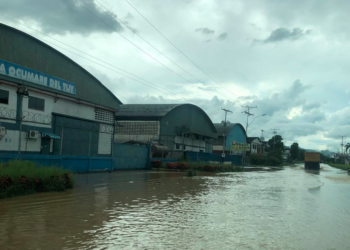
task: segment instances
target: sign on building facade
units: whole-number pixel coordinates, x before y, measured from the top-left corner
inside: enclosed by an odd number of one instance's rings
[[[231,151],[235,152],[240,151],[238,152],[243,151],[250,151],[250,146],[249,144],[241,143],[235,141],[231,141]]]
[[[26,81],[43,86],[67,93],[71,94],[76,95],[76,84],[56,77],[48,75],[44,73],[34,70],[0,59],[0,74],[6,76],[15,78]]]

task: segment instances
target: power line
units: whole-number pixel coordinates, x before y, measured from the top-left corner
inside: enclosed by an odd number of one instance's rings
[[[255,114],[250,113],[250,109],[253,109],[258,107],[256,106],[249,106],[247,105],[245,106],[242,105],[240,106],[247,109],[241,113],[245,113],[247,115],[246,130],[246,134],[248,134],[248,126],[249,116],[253,116]]]
[[[177,50],[186,58],[196,67],[211,79],[217,84],[224,88],[224,89],[232,94],[237,97],[239,97],[238,96],[227,89],[219,83],[214,79],[200,67],[183,52],[174,44],[159,30],[144,16],[127,0],[125,0],[140,16],[144,19],[165,39]]]
[[[88,12],[96,18],[106,25],[120,36],[130,43],[145,54],[152,59],[170,71],[175,74],[182,79],[191,84],[193,83],[181,75],[176,72],[164,64],[148,53],[140,47],[127,38],[121,34],[111,26],[96,15],[91,11],[84,5],[80,2],[76,0],[73,0],[80,5]],[[221,94],[214,90],[217,94],[222,96]],[[210,91],[204,90],[206,91],[210,93],[212,92]],[[226,96],[225,98],[227,98]]]
[[[82,3],[77,1],[78,0],[73,0],[76,2],[80,5],[87,11],[96,18],[106,25],[112,30],[115,32],[127,41],[133,45],[145,54],[155,61],[160,64],[164,67],[184,80],[189,83],[192,84],[192,82],[191,82],[173,70],[161,62],[145,51],[137,45],[121,34],[111,26],[104,21],[87,8]]]
[[[136,35],[149,45],[159,53],[167,59],[174,64],[183,71],[193,78],[198,82],[204,84],[202,85],[207,85],[202,81],[200,80],[192,74],[179,65],[167,56],[153,45],[144,38],[137,32],[126,23],[119,19],[116,15],[103,5],[99,2],[96,0],[94,1],[96,2],[101,6],[115,18],[121,23],[123,24]],[[221,95],[221,94],[215,91],[217,94]],[[224,97],[229,99],[229,97],[226,96]]]
[[[89,56],[106,64],[117,69],[135,77],[139,79],[155,86],[157,86],[157,88],[154,87],[139,81],[131,77],[124,74],[111,69],[105,66],[87,58],[69,50],[51,42],[49,42],[41,38],[41,40],[52,44],[57,47],[67,51],[75,55],[85,59],[96,64],[112,71],[123,76],[149,87],[164,93],[167,94],[171,93],[170,94],[178,96],[184,99],[185,98],[173,92],[169,91],[164,88],[160,87],[160,86],[155,84],[129,72],[111,64],[100,59],[85,52],[58,40],[39,31],[34,29],[11,18],[1,14],[0,15],[18,23],[32,30],[50,38],[65,45],[78,51]],[[164,90],[159,90],[162,89]]]
[[[148,53],[141,48],[137,45],[121,34],[111,26],[107,23],[97,16],[87,8],[82,3],[77,1],[78,0],[73,0],[76,2],[80,5],[87,11],[96,18],[100,20],[100,21],[106,25],[112,30],[122,37],[127,41],[133,45],[145,54],[166,68],[170,71],[172,72],[181,78],[189,83],[191,83],[191,82],[174,71]]]

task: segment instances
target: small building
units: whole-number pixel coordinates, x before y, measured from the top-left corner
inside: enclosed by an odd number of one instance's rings
[[[214,125],[208,115],[200,108],[191,104],[128,104],[126,105],[121,105],[119,110],[116,114],[117,125],[115,131],[115,142],[120,143],[138,142],[142,143],[157,144],[163,145],[168,147],[169,151],[168,157],[175,157],[181,155],[182,151],[203,152],[212,153],[212,140],[217,138],[217,132]],[[172,153],[177,152],[181,154]]]
[[[249,154],[265,154],[265,146],[264,148],[265,143],[262,141],[261,141],[259,137],[247,137],[247,143],[251,144],[250,145],[250,149]]]
[[[216,128],[218,134],[218,138],[214,140],[213,152],[215,153],[222,154],[223,150],[224,139],[224,135],[226,135],[225,138],[225,154],[230,155],[242,155],[244,151],[233,151],[231,150],[231,146],[233,143],[237,143],[246,144],[246,133],[244,127],[239,123],[227,123],[225,127],[223,122],[221,123],[216,123],[214,124]]]
[[[115,95],[111,92],[97,79],[82,67],[58,51],[37,39],[23,32],[0,23],[0,153],[7,154],[30,154],[88,156],[111,156],[115,121],[115,113],[121,103]]]

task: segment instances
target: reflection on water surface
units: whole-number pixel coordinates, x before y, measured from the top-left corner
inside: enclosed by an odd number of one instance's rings
[[[350,181],[339,181],[350,177],[339,171],[324,165],[318,174],[305,172],[300,166],[279,171],[266,171],[209,175],[204,175],[193,178],[184,177],[184,173],[136,172],[125,172],[78,175],[75,189],[62,193],[39,194],[0,200],[0,249],[7,249],[349,249],[350,241],[348,234],[350,227]]]

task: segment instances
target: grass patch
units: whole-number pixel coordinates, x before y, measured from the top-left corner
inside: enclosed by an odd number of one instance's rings
[[[34,163],[29,161],[22,161],[16,160],[4,164],[0,164],[0,198],[10,197],[38,192],[43,192],[62,191],[73,187],[72,172],[56,167],[44,167],[38,166]]]
[[[333,163],[328,163],[328,165],[330,165],[332,167],[344,170],[346,170],[350,169],[350,165],[339,164]]]

